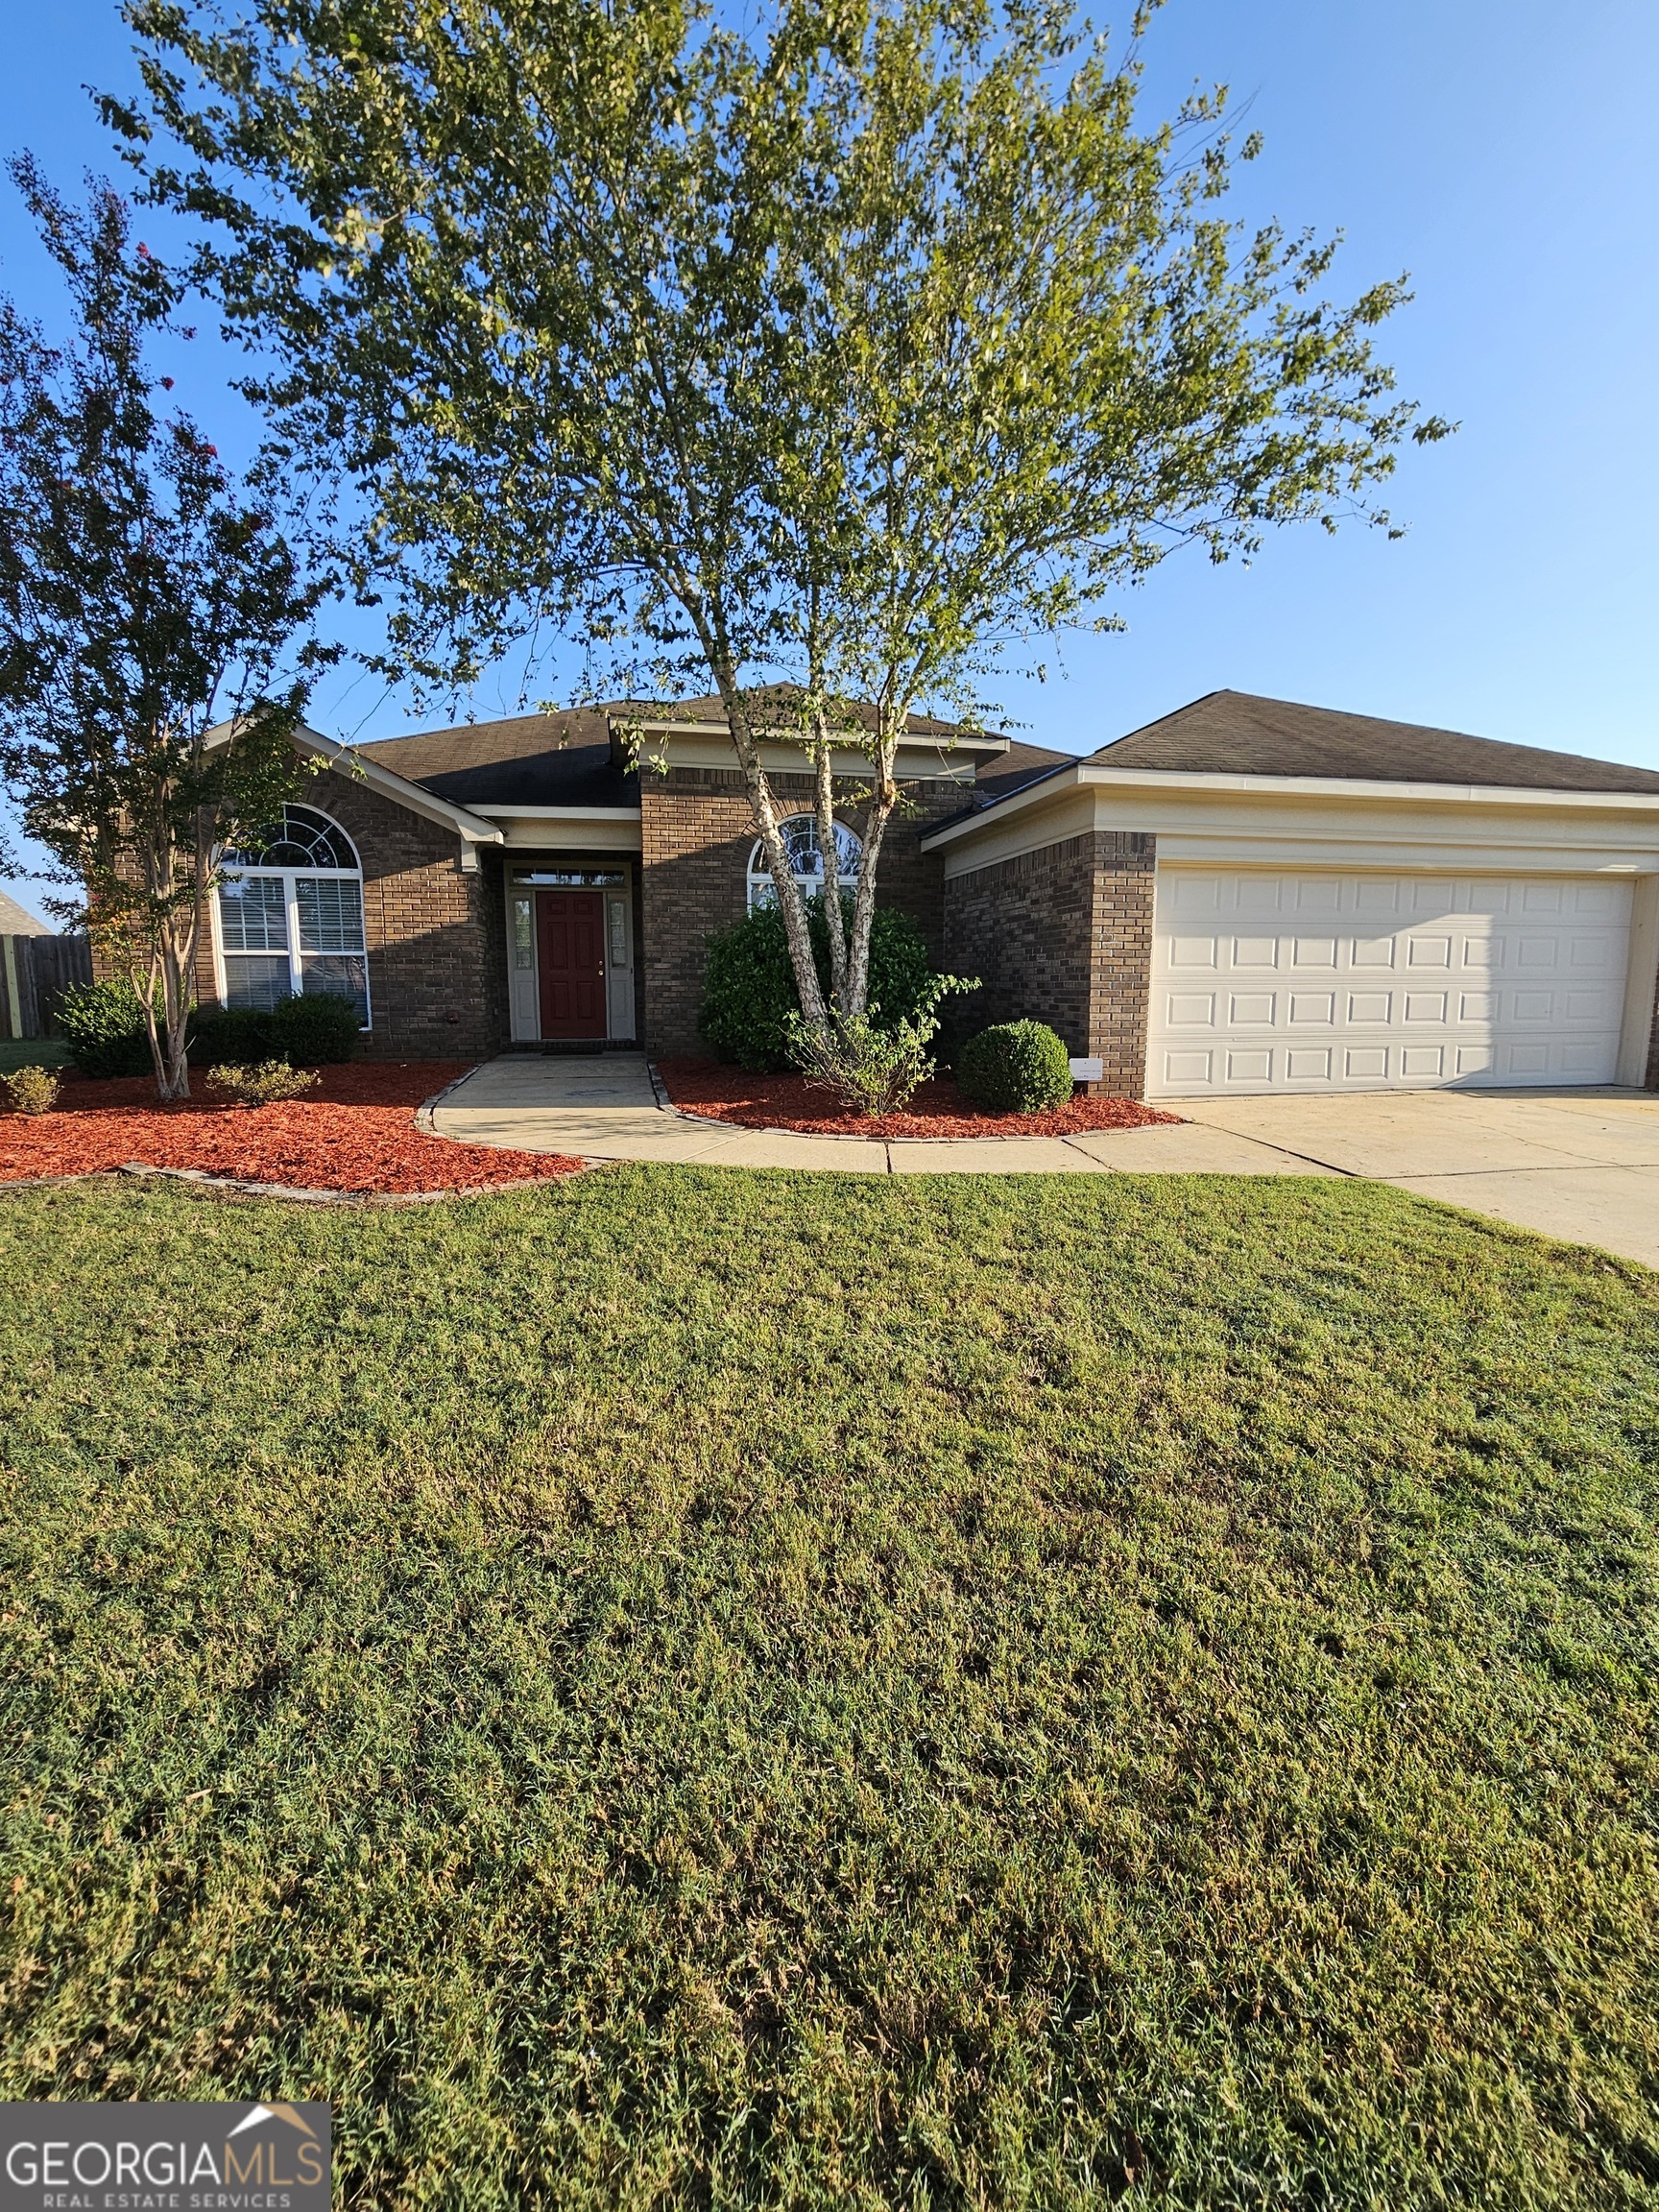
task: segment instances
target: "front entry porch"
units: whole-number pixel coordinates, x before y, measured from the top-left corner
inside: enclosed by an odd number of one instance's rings
[[[516,1045],[631,1044],[637,1036],[633,869],[626,863],[578,864],[560,856],[543,862],[514,859],[506,871],[506,937],[511,1041]]]

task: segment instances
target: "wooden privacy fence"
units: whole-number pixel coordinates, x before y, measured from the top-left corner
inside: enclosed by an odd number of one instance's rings
[[[54,1034],[56,1005],[62,991],[93,980],[89,941],[82,935],[0,934],[0,1039],[29,1039]]]

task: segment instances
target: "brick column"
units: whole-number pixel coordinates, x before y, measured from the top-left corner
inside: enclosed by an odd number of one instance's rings
[[[950,879],[945,886],[946,964],[956,973],[979,975],[983,989],[953,1010],[959,1036],[1013,1020],[1040,1020],[1058,1031],[1072,1055],[1102,1058],[1104,1093],[1139,1098],[1144,1090],[1156,839],[1145,833],[1090,831]]]
[[[1103,1059],[1102,1092],[1108,1095],[1141,1098],[1145,1086],[1156,850],[1154,836],[1138,832],[1096,832],[1094,836],[1090,956],[1090,1053]]]

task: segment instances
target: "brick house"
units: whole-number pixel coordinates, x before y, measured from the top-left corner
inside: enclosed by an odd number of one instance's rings
[[[1495,1084],[1658,1083],[1653,984],[1659,961],[1659,774],[1562,754],[1220,691],[1081,757],[914,717],[898,763],[906,797],[882,851],[881,899],[913,914],[941,966],[981,977],[974,1022],[1031,1016],[1051,1022],[1104,1088],[1133,1096]],[[510,1048],[635,1044],[659,1056],[695,1052],[705,939],[738,919],[768,883],[718,703],[701,700],[661,715],[635,708],[518,716],[344,749],[306,732],[302,747],[325,766],[269,844],[244,857],[203,936],[201,998],[257,1004],[290,989],[335,988],[358,995],[374,1057],[473,1056]],[[806,759],[781,733],[767,762],[805,884],[822,883]],[[842,869],[856,859],[856,805],[839,809]]]

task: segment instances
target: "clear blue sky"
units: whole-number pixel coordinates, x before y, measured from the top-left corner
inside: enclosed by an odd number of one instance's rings
[[[1301,531],[1271,541],[1250,569],[1177,556],[1125,601],[1128,635],[1068,641],[1063,681],[1006,686],[1004,704],[1034,739],[1084,751],[1221,685],[1659,766],[1659,166],[1653,159],[1652,84],[1659,80],[1659,11],[1650,0],[1583,0],[1572,11],[1538,0],[1169,0],[1149,37],[1151,106],[1170,107],[1193,79],[1226,82],[1267,144],[1237,202],[1239,214],[1347,232],[1333,285],[1349,293],[1407,268],[1417,296],[1383,337],[1407,392],[1464,425],[1455,440],[1404,459],[1390,501],[1410,535],[1391,545],[1375,533]],[[0,89],[0,149],[31,146],[63,185],[110,160],[84,84],[123,88],[132,78],[124,33],[107,0],[64,0],[36,11],[12,0]],[[412,726],[404,707],[367,680],[339,675],[316,698],[312,719],[341,735],[388,735]],[[42,257],[10,191],[0,202],[0,283],[54,325],[61,308]],[[237,449],[236,404],[222,395],[225,365],[205,333],[180,368],[181,394],[228,453]],[[474,700],[481,715],[512,709],[507,680]]]

